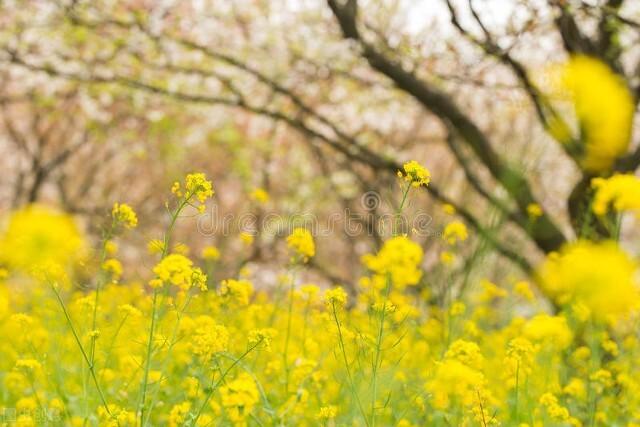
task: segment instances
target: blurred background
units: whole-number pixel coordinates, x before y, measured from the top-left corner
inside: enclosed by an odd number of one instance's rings
[[[554,91],[550,71],[573,54],[596,56],[618,74],[637,99],[640,92],[640,3],[621,0],[580,1],[558,0],[408,0],[330,1],[315,0],[35,1],[2,0],[0,18],[0,216],[5,227],[11,211],[36,203],[73,214],[90,241],[99,241],[114,202],[128,202],[139,214],[139,230],[122,242],[121,255],[127,278],[148,277],[152,263],[139,248],[161,235],[168,219],[165,207],[172,183],[192,171],[206,172],[217,192],[204,213],[180,222],[177,236],[197,258],[206,245],[220,249],[214,280],[237,276],[241,269],[247,269],[257,287],[273,284],[287,252],[282,239],[296,216],[309,215],[318,227],[329,227],[330,233],[316,233],[317,256],[310,265],[308,281],[353,285],[361,274],[359,257],[378,248],[389,233],[379,219],[394,212],[401,200],[396,173],[405,161],[416,160],[432,172],[432,185],[414,193],[405,216],[423,219],[418,228],[408,225],[405,230],[425,248],[426,282],[444,274],[460,284],[479,274],[497,280],[528,274],[544,254],[557,249],[580,228],[587,184],[593,176],[634,171],[640,162],[633,134],[627,154],[603,170],[593,171],[580,163],[580,152],[559,144],[550,124],[555,114],[571,117],[572,111]],[[465,222],[471,237],[457,249],[460,255],[453,264],[441,263],[442,229],[455,218]],[[634,240],[627,223],[622,231],[626,240]],[[217,229],[225,217],[231,226]]]

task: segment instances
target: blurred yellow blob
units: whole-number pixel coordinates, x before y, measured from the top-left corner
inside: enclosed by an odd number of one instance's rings
[[[560,252],[549,255],[539,272],[542,283],[543,291],[561,305],[572,303],[579,303],[588,308],[594,318],[600,320],[607,320],[613,317],[628,314],[640,301],[640,295],[636,276],[638,269],[636,262],[613,241],[598,243],[586,241],[578,241],[563,248]]]
[[[0,238],[0,261],[10,268],[25,271],[31,271],[36,267],[51,263],[68,266],[80,260],[84,252],[85,244],[84,239],[74,220],[68,215],[40,205],[32,205],[15,212],[10,217],[7,225]]]
[[[580,130],[581,138],[584,148],[581,159],[582,166],[588,171],[599,172],[610,170],[616,158],[625,154],[629,146],[634,110],[634,104],[632,96],[624,81],[618,76],[606,65],[598,60],[585,56],[575,56],[568,61],[562,69],[560,83],[562,91],[566,91],[572,104]],[[562,130],[562,126],[556,126],[557,134],[566,136],[567,132]]]
[[[0,284],[0,319],[2,319],[6,316],[9,311],[9,297],[8,293],[4,284]]]
[[[635,212],[637,216],[640,216],[640,179],[634,175],[630,174],[615,174],[608,178],[603,178],[599,177],[592,179],[591,183],[595,193],[592,204],[592,209],[595,214],[599,216],[603,216],[610,211],[621,212],[631,211]]]

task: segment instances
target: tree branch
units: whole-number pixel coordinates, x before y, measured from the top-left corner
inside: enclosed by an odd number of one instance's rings
[[[528,205],[536,202],[526,179],[517,171],[504,163],[493,149],[487,138],[477,125],[457,107],[448,95],[422,81],[412,73],[405,71],[401,65],[388,58],[363,39],[357,29],[355,1],[348,2],[346,6],[340,6],[337,0],[327,0],[345,38],[354,40],[360,46],[362,55],[372,67],[392,80],[398,87],[417,100],[420,104],[440,118],[448,125],[454,127],[495,179],[504,187],[516,203],[521,213],[525,213]],[[535,242],[543,251],[548,252],[558,249],[565,241],[563,234],[546,213],[542,215],[532,228],[531,234]]]

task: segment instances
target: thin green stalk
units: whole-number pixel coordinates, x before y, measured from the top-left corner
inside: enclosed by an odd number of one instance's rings
[[[71,330],[75,340],[88,367],[102,403],[108,415],[112,415],[103,392],[99,384],[95,371],[94,366],[91,362],[85,350],[79,337],[64,303],[55,285],[52,284],[52,288],[62,309],[69,327]]]
[[[289,377],[290,370],[288,363],[288,355],[289,345],[291,333],[292,319],[293,309],[294,295],[295,277],[295,269],[291,275],[291,281],[289,291],[289,301],[288,310],[287,327],[285,339],[283,355],[283,359],[285,370],[285,393],[288,393]]]
[[[107,349],[104,364],[105,366],[109,366],[111,359],[114,347],[118,337],[129,315],[125,313],[125,315],[120,322],[117,327],[110,341],[110,343]]]
[[[96,283],[96,287],[92,319],[92,325],[91,332],[95,331],[97,327],[97,315],[100,291],[103,284],[103,278],[105,275],[101,268],[106,259],[107,249],[106,251],[107,242],[111,239],[115,225],[115,220],[112,220],[111,226],[105,235],[103,240],[100,261],[100,273]],[[95,350],[97,337],[92,334],[90,352],[90,360],[93,365],[95,361]]]
[[[142,392],[140,404],[140,417],[141,425],[144,426],[145,417],[144,415],[148,382],[153,343],[154,333],[156,322],[157,300],[158,292],[155,288],[153,293],[151,321],[147,346],[145,362],[145,367],[142,385]]]
[[[310,295],[305,306],[303,319],[302,340],[302,344],[306,343],[308,326],[308,320],[311,302],[311,297]],[[306,345],[303,345],[303,356],[307,357],[307,352]]]
[[[384,324],[386,316],[386,307],[392,284],[390,275],[387,274],[386,284],[380,321],[376,343],[376,349],[374,359],[372,374],[372,388],[371,411],[371,427],[375,427],[376,420],[375,417],[375,409],[377,394],[377,383],[378,369],[381,362],[381,348],[384,330]],[[396,220],[394,226],[393,235],[396,236],[398,231],[398,223],[408,197],[409,192],[411,188],[411,183],[408,183],[403,192],[401,202],[396,212]],[[345,364],[347,364],[347,370],[349,377],[351,376],[344,350],[344,346],[341,338],[341,346],[345,360]],[[340,326],[336,315],[334,306],[334,316],[338,325],[340,339],[341,337]],[[366,423],[366,417],[362,408],[361,409]],[[355,393],[355,389],[352,385],[352,389]],[[358,398],[358,404],[361,405]]]
[[[174,326],[168,350],[161,368],[160,369],[160,373],[164,372],[168,363],[170,359],[173,348],[178,341],[177,337],[180,326],[181,319],[187,308],[191,300],[191,295],[188,295],[187,300],[183,306],[181,310],[178,311],[176,322]],[[154,406],[157,398],[158,392],[160,388],[156,387],[152,395],[149,405],[149,409],[147,412],[147,417],[144,421],[144,426],[149,421],[149,417]]]
[[[141,426],[145,426],[145,409],[148,385],[148,380],[152,354],[153,341],[157,319],[157,303],[158,289],[154,288],[152,304],[152,315],[145,360],[145,367],[141,389],[141,395],[139,408],[140,414],[140,420]],[[171,215],[171,220],[163,239],[163,246],[161,256],[161,260],[167,256],[172,232],[178,217],[183,208],[189,204],[189,200],[192,194],[186,194]]]
[[[622,223],[622,213],[621,215],[620,213],[616,215],[615,226],[613,235],[616,242],[620,242]]]
[[[91,336],[89,355],[91,365],[95,365],[95,356],[97,336],[93,333],[97,328],[97,314],[99,302],[99,298],[101,287],[103,283],[104,273],[101,268],[106,259],[106,249],[107,243],[112,236],[115,225],[115,221],[113,218],[110,227],[103,237],[100,261],[100,271],[96,283],[96,288],[95,292],[92,317]],[[87,410],[84,422],[86,424],[90,415]],[[88,409],[88,397],[85,392],[85,399]],[[86,378],[83,383],[86,384]]]
[[[384,324],[386,316],[386,307],[391,287],[391,279],[389,274],[387,274],[385,292],[383,301],[382,312],[380,316],[380,321],[377,339],[376,342],[376,348],[373,367],[372,378],[372,390],[371,413],[371,427],[375,427],[375,409],[377,394],[377,380],[378,368],[381,363],[381,351],[384,328]]]
[[[401,215],[409,192],[411,188],[411,183],[409,183],[406,188],[403,192],[403,198],[402,196],[401,202],[396,212],[396,219],[394,222],[393,236],[396,236],[398,231],[397,229],[398,227],[398,221],[400,221],[400,215]]]
[[[366,426],[369,427],[369,421],[363,406],[356,390],[348,360],[344,343],[343,338],[342,331],[339,320],[337,315],[337,311],[335,306],[335,302],[332,301],[332,309],[334,320],[337,326],[339,340],[339,344],[345,365],[347,376],[352,393],[353,398],[355,399],[364,421]]]
[[[519,390],[519,376],[520,362],[518,359],[516,370],[516,377],[515,392],[514,413],[514,417],[516,422],[520,421],[519,420],[518,410]]]

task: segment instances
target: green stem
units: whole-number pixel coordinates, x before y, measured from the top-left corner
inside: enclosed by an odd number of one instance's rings
[[[518,416],[518,411],[519,389],[519,375],[520,363],[519,359],[517,363],[516,374],[515,394],[514,411],[514,417],[516,422],[518,422],[519,421]]]
[[[140,412],[140,424],[144,427],[147,419],[145,421],[145,409],[148,385],[148,378],[152,355],[152,351],[154,335],[157,319],[157,301],[158,291],[156,287],[153,292],[152,309],[152,315],[147,347],[145,362],[145,369],[141,389],[141,396],[139,408]],[[161,260],[167,256],[171,235],[178,217],[183,208],[188,204],[192,194],[187,194],[180,202],[171,216],[171,220],[163,239],[163,246],[161,256]]]
[[[51,286],[65,316],[68,325],[71,330],[75,340],[88,367],[95,385],[100,397],[102,405],[103,405],[107,414],[112,415],[103,392],[99,384],[95,371],[94,366],[91,362],[85,350],[79,337],[64,303],[58,291],[54,285]]]
[[[369,423],[368,418],[355,388],[355,386],[349,365],[343,338],[341,326],[338,318],[334,300],[332,302],[332,309],[334,320],[337,326],[338,332],[339,341],[339,345],[343,358],[345,365],[347,376],[352,393],[355,400],[360,411],[366,426],[369,427]]]
[[[403,192],[403,196],[400,204],[396,212],[396,221],[394,221],[394,222],[393,236],[396,236],[398,231],[397,229],[398,225],[398,221],[400,220],[400,215],[401,215],[409,192],[411,188],[411,183],[409,183],[406,188]]]
[[[100,291],[102,286],[105,275],[102,270],[102,266],[106,259],[106,250],[107,242],[111,239],[115,225],[115,220],[113,220],[110,229],[106,233],[103,240],[100,261],[100,266],[101,272],[96,283],[96,287],[92,319],[92,327],[91,332],[95,331],[97,327],[97,315],[99,300]],[[90,359],[93,365],[95,357],[96,337],[92,335],[90,354]]]
[[[174,326],[168,350],[161,367],[160,370],[161,373],[165,371],[171,356],[172,351],[175,345],[178,341],[177,337],[180,326],[181,319],[187,308],[191,300],[191,295],[189,295],[186,301],[181,310],[178,311],[176,322]],[[160,387],[156,386],[154,390],[149,404],[149,408],[147,412],[147,416],[145,420],[143,420],[144,424],[142,425],[146,425],[149,420],[150,415],[156,402],[157,397]]]
[[[376,344],[376,348],[372,376],[372,390],[371,413],[371,427],[375,427],[375,408],[377,393],[377,378],[378,368],[381,362],[381,350],[384,328],[384,324],[386,316],[386,307],[391,287],[391,280],[389,272],[387,276],[385,291],[383,302],[382,311],[380,318],[380,322]]]
[[[620,241],[622,222],[622,213],[621,215],[620,213],[616,215],[615,227],[614,232],[614,238],[616,242]]]
[[[291,333],[292,320],[294,296],[295,276],[295,269],[291,275],[291,281],[289,291],[289,301],[288,310],[287,327],[283,355],[283,359],[285,370],[285,393],[288,393],[289,377],[288,352]]]
[[[112,221],[109,229],[105,233],[102,242],[101,254],[100,257],[99,272],[96,283],[96,288],[93,307],[91,333],[91,337],[89,353],[89,357],[91,365],[95,365],[95,356],[97,336],[92,332],[95,332],[97,328],[97,314],[99,302],[99,297],[105,274],[102,267],[106,259],[106,250],[107,242],[111,239],[116,223],[115,219],[112,218]],[[89,415],[88,410],[85,419],[85,425],[88,420]],[[85,393],[85,399],[88,406],[88,397]]]
[[[156,323],[157,300],[158,290],[154,289],[152,304],[151,324],[150,327],[145,360],[145,368],[142,385],[142,393],[140,407],[140,415],[141,425],[144,426],[145,417],[144,415],[146,399],[146,395],[148,386],[148,379],[152,352],[154,332]]]

